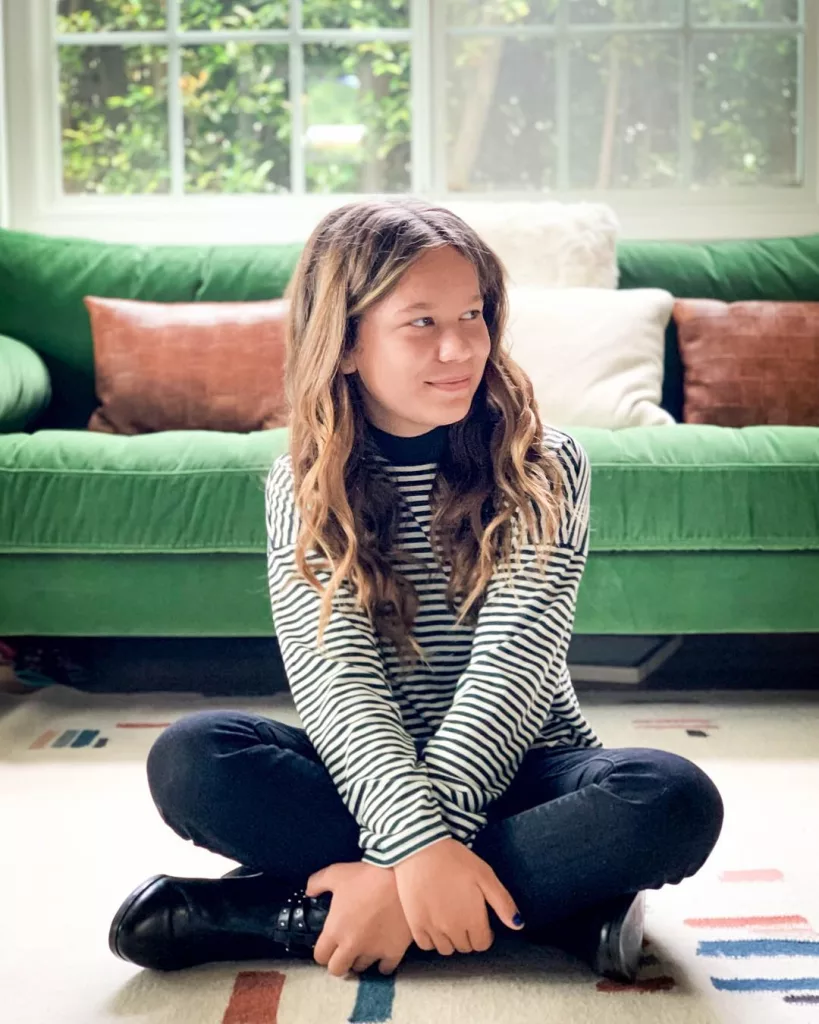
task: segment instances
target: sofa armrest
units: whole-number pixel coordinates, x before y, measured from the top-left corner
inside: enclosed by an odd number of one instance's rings
[[[52,392],[50,377],[44,362],[36,351],[24,343],[0,334],[0,433],[22,432],[50,403]]]

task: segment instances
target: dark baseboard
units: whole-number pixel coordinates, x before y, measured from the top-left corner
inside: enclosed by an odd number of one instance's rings
[[[618,669],[643,662],[673,637],[574,636],[568,651],[568,663],[579,667],[573,678],[578,693],[616,691],[645,692],[704,690],[819,690],[819,634],[700,634],[681,636],[669,656],[647,674],[635,673],[636,681],[607,682],[583,677],[606,675],[588,671],[589,666],[612,666]],[[46,647],[56,645],[83,669],[77,687],[93,692],[139,692],[152,691],[195,692],[212,695],[264,695],[288,689],[276,638],[46,638],[38,641]]]

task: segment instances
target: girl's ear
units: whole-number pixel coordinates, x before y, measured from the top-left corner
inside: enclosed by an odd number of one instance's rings
[[[343,373],[348,374],[355,372],[356,368],[354,357],[352,353],[349,353],[343,357],[340,362],[340,368]]]

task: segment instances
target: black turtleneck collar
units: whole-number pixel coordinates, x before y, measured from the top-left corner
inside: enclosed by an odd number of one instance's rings
[[[438,462],[448,435],[448,424],[438,426],[423,434],[411,437],[398,436],[387,432],[366,421],[366,428],[384,457],[393,465],[404,466]]]

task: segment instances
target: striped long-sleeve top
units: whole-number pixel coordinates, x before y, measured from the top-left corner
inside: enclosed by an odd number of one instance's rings
[[[415,438],[397,438],[369,426],[380,447],[375,457],[394,482],[403,498],[397,545],[422,559],[424,564],[401,567],[417,588],[419,607],[412,631],[425,658],[401,673],[393,644],[375,633],[366,614],[356,609],[348,589],[339,589],[320,649],[316,638],[322,596],[302,578],[292,583],[298,522],[290,454],[277,458],[268,475],[265,490],[268,577],[272,616],[287,678],[302,725],[358,826],[362,861],[389,868],[441,839],[454,837],[469,847],[487,820],[486,807],[505,792],[529,748],[604,745],[581,713],[565,659],[574,621],[576,596],[589,550],[590,465],[584,449],[571,435],[547,426],[542,442],[556,453],[566,489],[560,526],[544,572],[531,545],[524,546],[510,586],[508,573],[493,575],[475,625],[457,625],[445,599],[447,576],[434,555],[429,534],[432,514],[428,499],[446,426]],[[316,569],[318,579],[325,585],[331,572]]]

